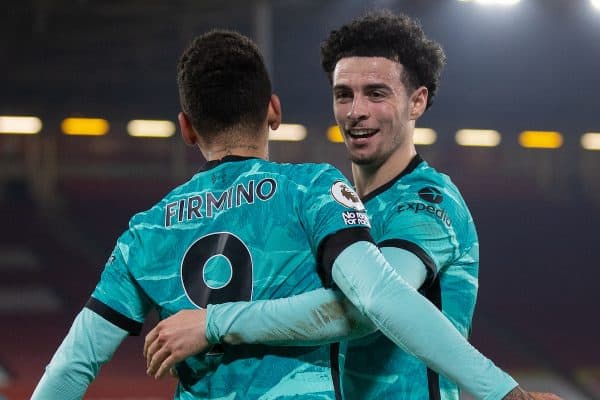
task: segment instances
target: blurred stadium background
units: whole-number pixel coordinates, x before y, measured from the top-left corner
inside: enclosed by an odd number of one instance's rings
[[[320,70],[318,45],[330,30],[376,6],[404,12],[419,19],[430,36],[443,44],[449,58],[437,99],[418,126],[424,129],[418,151],[434,166],[450,175],[462,190],[476,220],[481,242],[480,294],[471,338],[474,344],[531,389],[554,391],[571,400],[600,398],[599,306],[600,184],[600,8],[597,0],[512,0],[503,5],[454,0],[315,0],[197,1],[4,0],[0,20],[0,210],[3,225],[0,236],[0,399],[27,399],[52,354],[94,286],[114,242],[134,212],[148,208],[169,188],[186,180],[203,161],[199,153],[183,145],[174,127],[178,106],[174,69],[179,55],[192,36],[215,27],[233,28],[253,37],[262,47],[284,108],[284,122],[304,127],[294,141],[271,141],[271,158],[276,161],[332,162],[350,177],[343,146],[335,141],[328,83]],[[174,381],[157,382],[145,376],[141,337],[128,339],[89,390],[88,399],[169,399]],[[171,121],[144,127],[132,120]],[[96,120],[70,120],[66,118],[92,118]]]

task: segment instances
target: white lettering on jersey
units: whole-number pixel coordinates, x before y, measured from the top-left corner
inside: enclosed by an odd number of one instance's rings
[[[263,201],[268,201],[273,197],[277,189],[277,182],[272,178],[265,178],[255,182],[253,179],[245,183],[240,183],[221,192],[210,192],[196,193],[188,197],[169,203],[165,204],[165,227],[168,227],[175,223],[203,218],[212,218],[217,212],[246,205],[250,205],[254,204],[256,199]]]

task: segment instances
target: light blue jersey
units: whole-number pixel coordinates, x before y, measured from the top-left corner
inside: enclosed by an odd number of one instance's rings
[[[204,308],[208,305],[234,301],[282,298],[323,287],[320,273],[329,269],[321,265],[324,257],[333,261],[337,246],[341,250],[354,241],[371,240],[368,231],[369,222],[361,202],[340,172],[327,164],[279,164],[260,159],[229,156],[219,162],[211,162],[188,182],[176,188],[152,208],[133,217],[128,230],[120,237],[87,306],[108,320],[134,334],[138,332],[147,313],[154,307],[163,319],[183,309]],[[294,347],[274,347],[254,345],[219,345],[208,354],[191,357],[176,366],[180,379],[175,399],[279,399],[300,397],[308,399],[333,399],[340,395],[336,368],[337,356],[329,346]],[[339,236],[342,240],[328,240]]]
[[[379,247],[397,247],[411,252],[421,259],[428,269],[428,277],[420,291],[438,306],[464,336],[468,336],[476,300],[478,285],[479,252],[477,235],[472,217],[459,191],[446,175],[439,173],[417,155],[399,176],[362,199],[367,209],[372,225],[371,234]],[[413,400],[442,399],[459,399],[459,391],[454,383],[428,369],[426,365],[401,349],[381,333],[377,332],[364,338],[344,343],[347,347],[339,362],[343,365],[343,385],[344,397],[349,400],[388,399],[409,399]]]

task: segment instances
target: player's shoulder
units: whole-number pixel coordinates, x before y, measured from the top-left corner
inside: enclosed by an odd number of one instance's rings
[[[272,163],[279,166],[282,170],[295,171],[302,173],[311,172],[309,173],[316,174],[329,173],[342,174],[339,170],[331,164],[327,163],[305,163]]]
[[[405,196],[416,197],[427,197],[426,193],[445,195],[453,199],[460,199],[461,197],[459,190],[448,175],[439,171],[423,160],[412,172],[396,182],[397,187]]]
[[[335,167],[328,163],[279,163],[279,167],[282,173],[291,181],[304,186],[311,186],[319,183],[327,185],[336,181],[342,181],[347,182],[347,178]]]
[[[460,191],[448,175],[438,171],[423,160],[416,169],[398,183],[395,200],[396,212],[413,218],[417,214],[438,218],[448,226],[457,224],[461,221],[468,225],[472,219],[469,209]]]
[[[466,205],[458,189],[447,175],[439,172],[418,156],[409,167],[394,179],[366,196],[363,200],[368,209],[391,213],[396,209],[400,210],[406,207],[412,209],[416,207],[443,207],[453,213],[463,213],[459,210],[465,209]]]
[[[164,210],[166,205],[173,203],[185,198],[191,192],[193,192],[193,188],[197,186],[198,174],[196,174],[183,183],[176,184],[161,197],[160,197],[148,208],[142,209],[132,216],[129,222],[130,227],[137,225],[158,223],[162,223],[164,218]]]

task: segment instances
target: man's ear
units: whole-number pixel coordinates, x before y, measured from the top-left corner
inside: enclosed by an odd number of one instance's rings
[[[425,86],[421,86],[415,90],[412,94],[410,98],[410,113],[409,115],[411,120],[418,120],[425,111],[427,107],[428,95],[428,90]]]
[[[278,96],[274,94],[272,94],[269,102],[267,118],[268,125],[272,130],[276,130],[280,126],[281,122],[282,115],[281,106],[280,100]]]
[[[196,133],[188,117],[183,111],[178,114],[178,120],[181,131],[182,138],[187,145],[195,145],[198,140]]]

